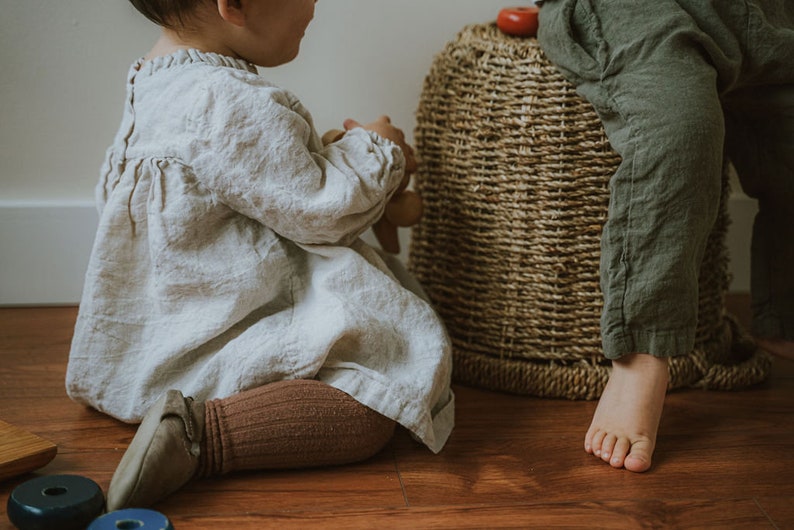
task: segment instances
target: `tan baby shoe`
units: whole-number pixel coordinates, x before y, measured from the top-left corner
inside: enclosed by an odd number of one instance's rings
[[[145,508],[163,499],[183,486],[193,478],[198,468],[198,460],[204,429],[204,404],[196,402],[191,398],[184,398],[180,391],[169,390],[148,411],[114,473],[107,494],[107,512],[129,507]]]

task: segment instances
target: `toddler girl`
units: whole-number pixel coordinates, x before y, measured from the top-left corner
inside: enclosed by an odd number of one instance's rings
[[[113,477],[107,495],[107,510],[154,504],[195,478],[243,470],[333,465],[364,460],[386,445],[398,422],[435,453],[442,448],[453,426],[450,345],[445,330],[416,283],[398,262],[363,243],[358,236],[375,223],[416,163],[402,133],[384,116],[366,127],[348,119],[344,136],[324,147],[307,111],[293,95],[267,82],[254,66],[280,66],[296,57],[303,34],[314,14],[315,0],[130,0],[139,11],[162,27],[162,36],[148,55],[131,66],[121,127],[108,151],[97,190],[100,218],[69,359],[66,388],[72,398],[126,422],[142,422]]]

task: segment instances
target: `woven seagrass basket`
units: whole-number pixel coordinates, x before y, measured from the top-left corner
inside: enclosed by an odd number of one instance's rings
[[[600,234],[607,215],[609,197],[608,182],[621,160],[607,142],[602,124],[589,103],[581,98],[546,58],[535,40],[504,36],[493,24],[467,26],[436,57],[426,79],[417,115],[415,141],[421,164],[414,185],[425,201],[425,216],[413,231],[408,265],[423,285],[449,329],[454,349],[454,379],[460,383],[496,390],[547,397],[594,399],[600,395],[608,377],[609,363],[603,357],[599,325],[602,300],[599,282]],[[728,179],[726,166],[720,215],[710,237],[700,275],[698,331],[692,354],[673,359],[670,366],[671,388],[693,386],[714,389],[735,389],[762,381],[768,375],[770,360],[723,309],[729,280],[726,247]]]

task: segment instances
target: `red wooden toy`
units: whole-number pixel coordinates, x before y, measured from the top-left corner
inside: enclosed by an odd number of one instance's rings
[[[497,19],[497,26],[503,33],[514,36],[525,37],[536,37],[538,28],[538,20],[539,8],[535,5],[530,6],[510,7],[502,9],[499,13]]]

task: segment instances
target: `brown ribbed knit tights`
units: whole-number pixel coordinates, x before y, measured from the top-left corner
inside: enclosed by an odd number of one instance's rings
[[[236,471],[251,470],[300,468],[344,464],[364,460],[379,452],[391,438],[395,427],[395,422],[364,406],[345,393],[317,380],[292,380],[273,383],[222,399],[204,402],[205,433],[201,445],[198,475],[204,477]]]

